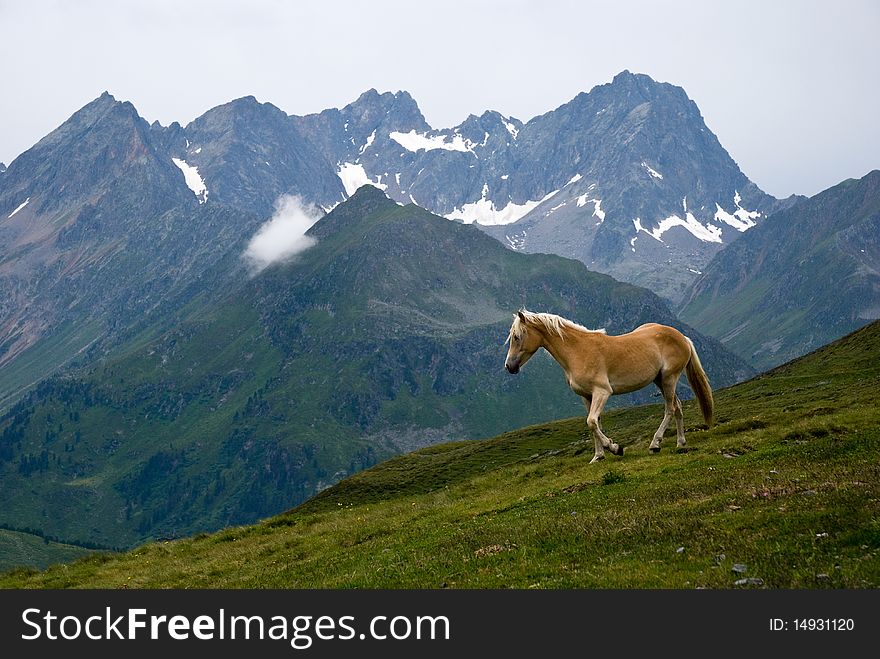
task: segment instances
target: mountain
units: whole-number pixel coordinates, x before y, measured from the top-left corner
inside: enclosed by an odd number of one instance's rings
[[[878,520],[880,505],[877,453],[880,448],[880,323],[874,322],[856,333],[764,375],[715,393],[719,419],[712,429],[689,430],[687,452],[675,452],[670,436],[660,454],[650,454],[647,446],[663,412],[659,404],[608,412],[604,424],[613,438],[627,446],[626,456],[589,466],[591,451],[579,437],[582,417],[527,427],[487,440],[443,444],[394,458],[343,480],[293,510],[253,525],[171,542],[150,543],[123,554],[101,556],[37,572],[20,570],[0,577],[2,588],[111,588],[548,589],[694,588],[733,589],[876,589],[880,583]],[[684,402],[685,420],[700,416],[694,402]]]
[[[848,180],[774,215],[716,256],[690,290],[679,314],[684,320],[721,339],[729,348],[745,357],[757,368],[767,368],[824,344],[880,316],[880,171],[875,170],[858,180]]]
[[[253,521],[301,502],[335,481],[391,455],[440,441],[483,437],[524,425],[584,413],[580,399],[569,391],[559,367],[546,355],[530,362],[528,377],[514,378],[503,372],[504,341],[514,310],[525,304],[619,334],[649,320],[676,324],[693,338],[715,388],[750,375],[748,367],[716,342],[679,323],[661,297],[589,270],[579,262],[551,255],[515,253],[472,226],[447,221],[413,205],[401,206],[367,185],[319,221],[307,233],[317,242],[294,260],[249,278],[241,263],[219,297],[194,295],[171,323],[148,324],[105,357],[43,382],[0,418],[0,498],[4,503],[1,523],[32,528],[70,542],[125,546],[151,537],[174,536]]]
[[[211,202],[240,209],[260,217],[271,216],[274,201],[282,194],[297,195],[311,202],[330,205],[344,198],[342,186],[320,145],[314,144],[301,133],[285,112],[268,103],[259,103],[252,95],[212,109],[183,128],[173,124],[170,128],[154,127],[157,135],[167,146],[169,153],[190,167],[195,167],[205,183],[206,196]]]
[[[131,104],[117,101],[106,92],[14,161],[0,179],[0,331],[0,402],[10,402],[24,390],[72,359],[78,358],[173,300],[184,301],[194,285],[239,241],[252,233],[263,219],[243,210],[199,201],[184,173]]]
[[[359,169],[354,163],[369,149],[371,158],[378,158],[382,155],[392,158],[400,153],[380,153],[379,144],[388,146],[389,136],[393,133],[427,132],[431,130],[413,98],[405,91],[394,93],[386,92],[381,94],[372,88],[361,95],[358,99],[341,109],[331,108],[314,115],[291,117],[292,124],[334,165],[334,171],[345,187],[346,196],[352,194],[357,188],[348,177],[349,172]],[[377,181],[378,187],[383,187],[381,181]],[[372,149],[377,137],[379,141]]]
[[[0,406],[8,406],[27,389],[71,361],[84,362],[109,353],[144,326],[171,322],[190,299],[224,289],[246,243],[286,194],[328,211],[370,182],[400,203],[414,203],[457,222],[472,223],[516,251],[557,253],[583,261],[592,270],[646,286],[667,299],[677,300],[715,252],[784,203],[764,194],[745,177],[705,125],[695,105],[680,88],[624,71],[610,82],[526,123],[491,110],[468,118],[454,129],[432,130],[409,93],[368,91],[347,106],[297,117],[249,96],[215,107],[187,125],[146,123],[131,104],[104,93],[10,164],[0,177]]]
[[[647,287],[675,301],[717,251],[757,224],[769,213],[794,201],[777,201],[750,182],[706,126],[696,105],[681,88],[625,71],[608,83],[526,123],[491,110],[468,118],[455,129],[431,130],[407,92],[379,94],[372,89],[346,108],[291,119],[333,161],[348,195],[365,182],[381,187],[393,200],[416,203],[449,219],[476,224],[508,246],[519,251],[554,253],[581,260],[595,270]]]

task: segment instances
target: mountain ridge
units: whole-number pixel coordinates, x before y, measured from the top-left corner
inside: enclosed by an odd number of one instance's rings
[[[760,369],[769,367],[817,347],[880,316],[880,273],[877,268],[880,263],[880,170],[875,170],[860,179],[850,179],[774,215],[758,229],[716,256],[704,273],[693,285],[679,311],[680,316],[718,337]]]
[[[152,125],[153,135],[173,156],[198,168],[214,200],[266,216],[280,193],[298,194],[328,211],[364,183],[375,184],[397,201],[416,203],[441,216],[473,222],[512,248],[560,253],[628,282],[646,284],[673,301],[724,241],[724,245],[773,210],[792,202],[775,200],[749,181],[705,124],[697,106],[680,87],[625,70],[608,82],[524,123],[491,110],[467,117],[458,127],[432,129],[409,93],[368,90],[345,107],[297,117],[248,95],[211,109],[185,127]],[[247,139],[227,140],[245,119],[259,131]],[[116,100],[105,92],[93,104]],[[222,127],[223,141],[210,125]]]

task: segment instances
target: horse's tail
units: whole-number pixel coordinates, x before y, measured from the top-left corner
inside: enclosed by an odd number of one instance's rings
[[[686,375],[689,383],[696,397],[703,417],[708,426],[712,427],[714,420],[714,402],[711,387],[706,374],[703,368],[693,343],[690,339],[686,337],[690,348],[690,358],[686,366]]]

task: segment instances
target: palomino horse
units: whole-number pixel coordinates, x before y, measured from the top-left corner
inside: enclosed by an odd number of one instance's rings
[[[595,453],[591,463],[604,459],[604,449],[608,448],[615,455],[623,455],[623,447],[611,441],[602,431],[599,420],[604,406],[611,395],[628,393],[642,388],[653,382],[658,386],[665,400],[665,413],[649,447],[655,453],[660,450],[660,443],[671,419],[675,418],[677,430],[677,447],[684,447],[685,441],[681,402],[676,395],[677,383],[683,370],[697,399],[704,419],[710,427],[713,422],[713,398],[711,388],[692,341],[674,328],[654,323],[645,324],[629,333],[617,336],[607,336],[604,329],[591,330],[554,314],[529,312],[524,309],[515,314],[508,338],[509,346],[504,368],[515,375],[539,348],[545,348],[564,370],[571,389],[583,398],[588,409],[587,423],[593,435]]]

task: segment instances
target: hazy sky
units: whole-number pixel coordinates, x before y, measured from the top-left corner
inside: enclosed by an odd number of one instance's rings
[[[772,195],[814,194],[849,177],[859,177],[880,166],[880,5],[876,0],[602,1],[446,0],[291,1],[277,0],[0,0],[0,161],[8,163],[105,89],[118,99],[131,101],[146,120],[185,124],[212,107],[251,94],[294,115],[345,105],[367,89],[410,91],[431,126],[444,129],[491,108],[525,121],[550,110],[627,69],[681,86],[698,105],[708,125],[748,177]]]

